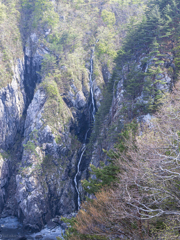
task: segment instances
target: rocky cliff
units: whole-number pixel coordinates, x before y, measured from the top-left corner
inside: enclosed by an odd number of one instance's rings
[[[90,95],[86,98],[85,94],[79,91],[74,94],[75,99],[68,91],[69,105],[66,98],[68,96],[64,94],[64,99],[57,95],[55,87],[52,83],[49,87],[47,82],[41,82],[37,69],[39,69],[41,60],[41,56],[33,58],[25,55],[26,62],[20,61],[15,69],[14,76],[11,84],[6,87],[1,89],[1,116],[0,120],[1,124],[1,208],[2,216],[12,215],[16,215],[28,229],[38,230],[53,217],[56,215],[63,215],[73,213],[78,209],[77,192],[75,187],[74,178],[81,153],[81,144],[83,143],[85,136],[89,129],[92,118],[91,105],[91,99]],[[77,180],[88,176],[88,165],[91,161],[95,166],[99,165],[100,160],[105,160],[105,155],[102,148],[109,150],[113,145],[120,130],[127,118],[126,114],[122,112],[124,101],[127,101],[124,95],[123,80],[122,73],[118,73],[113,85],[113,95],[108,114],[103,121],[100,131],[100,135],[97,139],[91,146],[92,152],[83,158]],[[164,73],[156,75],[156,80],[161,78],[162,83],[158,85],[159,89],[168,90],[172,81],[167,72],[168,68],[164,68]],[[143,100],[143,91],[140,96],[134,100],[134,105]],[[95,102],[96,102],[97,90],[92,88]],[[125,64],[123,71],[125,78],[127,69]],[[79,184],[79,191],[83,194],[81,186]],[[144,114],[140,117],[145,119]],[[13,155],[11,150],[14,146]],[[97,84],[94,80],[93,86]]]
[[[67,92],[68,96],[64,96],[64,100],[56,91],[56,84],[47,82],[42,83],[38,75],[38,71],[42,57],[37,54],[34,56],[29,56],[25,54],[25,61],[19,60],[18,64],[14,70],[14,76],[11,84],[6,87],[1,89],[1,114],[0,118],[1,128],[1,208],[2,216],[11,215],[16,215],[28,229],[39,230],[49,219],[56,215],[60,215],[69,214],[77,210],[77,192],[75,191],[73,178],[76,172],[76,167],[78,159],[81,142],[90,123],[89,113],[88,109],[89,103],[89,95],[86,99],[83,92],[76,90],[76,87],[72,85],[75,93]],[[12,203],[12,197],[14,202],[12,207],[8,202]],[[12,152],[13,147],[17,144],[16,149]],[[14,189],[13,195],[9,193]],[[12,185],[12,177],[15,181]],[[73,104],[73,112],[71,109]]]
[[[149,58],[144,66],[144,60],[147,54],[132,58],[128,63],[124,61],[123,68],[115,68],[114,75],[112,70],[115,65],[112,60],[115,56],[125,34],[124,28],[118,29],[119,23],[127,24],[131,16],[137,16],[144,10],[136,4],[132,6],[126,5],[99,3],[92,5],[90,9],[83,5],[86,16],[81,12],[78,4],[71,5],[60,1],[57,3],[37,0],[37,4],[30,6],[26,1],[22,1],[18,4],[20,24],[19,34],[21,41],[21,49],[22,55],[15,56],[11,65],[12,71],[11,82],[0,88],[0,177],[1,181],[0,198],[0,209],[1,217],[10,216],[17,216],[27,229],[39,231],[51,218],[57,215],[62,216],[76,212],[79,207],[79,199],[85,197],[79,179],[88,178],[90,161],[97,167],[101,160],[106,161],[106,157],[103,149],[109,150],[117,140],[117,136],[126,121],[135,117],[143,119],[145,114],[141,114],[140,105],[146,105],[151,100],[144,98],[147,94],[146,89],[142,89],[137,96],[130,100],[126,97],[127,90],[124,83],[128,80],[129,66],[134,66],[135,73],[139,72],[146,73],[148,68],[153,67],[153,57]],[[153,82],[157,90],[164,92],[169,90],[173,82],[173,56],[167,52],[163,52],[165,61],[161,73],[154,74]],[[75,34],[70,27],[71,23],[75,25],[80,34]],[[148,76],[143,76],[143,82],[149,82]],[[82,25],[82,18],[87,26],[86,30]],[[156,97],[152,93],[151,101]],[[65,32],[69,26],[69,33]],[[88,20],[90,15],[93,21]],[[92,14],[88,12],[93,9]]]
[[[77,192],[74,185],[74,177],[76,173],[76,168],[81,152],[81,145],[84,141],[85,136],[89,137],[91,131],[87,132],[90,127],[92,119],[91,106],[91,94],[93,94],[93,102],[96,99],[97,104],[102,95],[99,87],[96,81],[83,92],[84,85],[80,91],[72,82],[69,91],[59,93],[56,82],[49,80],[42,81],[41,77],[39,74],[43,57],[46,52],[43,48],[35,46],[36,42],[32,43],[24,50],[24,58],[18,60],[16,66],[13,70],[13,79],[11,84],[0,90],[0,123],[1,171],[1,217],[15,215],[21,220],[26,228],[33,230],[38,230],[53,217],[56,215],[63,215],[73,213],[78,209]],[[36,51],[33,54],[31,49],[36,47]],[[86,68],[89,72],[90,77],[90,69]],[[91,63],[91,68],[93,67],[93,63]],[[90,89],[93,91],[90,95]]]

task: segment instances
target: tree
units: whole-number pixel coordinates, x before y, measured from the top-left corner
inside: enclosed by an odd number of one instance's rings
[[[106,154],[108,157],[106,166],[104,162],[100,162],[100,167],[96,167],[92,164],[90,165],[91,171],[90,170],[91,178],[82,181],[82,185],[85,191],[90,194],[94,194],[100,191],[103,187],[107,187],[111,186],[116,185],[116,184],[118,180],[118,175],[121,171],[121,167],[117,164],[117,160],[119,156],[122,152],[124,152],[128,151],[128,148],[126,144],[126,140],[130,138],[132,133],[134,137],[137,130],[137,125],[136,121],[132,121],[132,122],[125,125],[122,131],[119,135],[118,141],[117,142],[114,147],[116,148],[109,151],[103,150]]]
[[[82,185],[85,191],[90,194],[94,194],[102,189],[103,186],[108,186],[117,181],[117,175],[119,171],[119,170],[118,166],[115,165],[113,160],[108,160],[109,164],[106,166],[102,161],[101,164],[101,168],[97,168],[93,165],[90,165],[91,169],[91,175],[94,177],[88,180],[90,181],[84,180],[82,181]]]
[[[179,209],[180,197],[180,125],[179,121],[180,117],[180,99],[179,97],[180,87],[179,83],[171,94],[166,95],[160,108],[158,112],[149,123],[139,125],[139,131],[142,134],[134,137],[133,131],[128,131],[128,137],[124,137],[123,149],[116,147],[114,151],[118,161],[118,165],[121,170],[118,176],[117,184],[109,188],[105,187],[96,193],[94,199],[89,202],[84,202],[81,209],[77,215],[75,225],[76,233],[79,233],[82,238],[78,239],[106,239],[115,238],[119,239],[123,238],[134,239],[174,239],[178,235],[177,230],[180,220],[180,213]]]
[[[115,14],[112,12],[110,12],[104,9],[101,14],[103,21],[109,26],[114,25],[116,21]]]

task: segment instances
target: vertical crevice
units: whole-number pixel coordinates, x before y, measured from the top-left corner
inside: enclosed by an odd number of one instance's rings
[[[35,89],[37,84],[40,82],[40,77],[38,73],[40,69],[40,65],[36,64],[34,61],[33,57],[29,57],[25,55],[24,58],[25,62],[24,63],[24,70],[21,75],[24,75],[24,84],[25,98],[26,98],[24,107],[24,111],[22,116],[19,121],[19,128],[18,128],[12,145],[9,145],[7,149],[8,152],[12,157],[11,161],[9,165],[9,177],[7,185],[5,189],[6,193],[6,195],[4,201],[4,205],[2,210],[1,217],[14,216],[20,216],[20,220],[22,220],[22,215],[17,212],[18,207],[17,209],[18,202],[17,204],[15,196],[16,186],[16,176],[18,173],[18,163],[21,161],[23,153],[23,147],[22,143],[24,136],[24,129],[27,111],[28,108],[33,98]]]
[[[34,95],[34,91],[36,87],[36,84],[40,82],[41,79],[39,74],[38,73],[40,70],[40,64],[35,64],[33,57],[28,57],[26,54],[25,57],[25,65],[24,80],[24,84],[26,96],[26,104],[25,111],[27,111],[27,109],[30,104],[32,100]]]
[[[74,183],[75,189],[77,196],[77,210],[81,209],[80,208],[81,201],[80,200],[80,193],[78,187],[78,183],[80,179],[80,167],[82,163],[83,157],[86,150],[86,145],[91,134],[91,130],[93,123],[94,125],[95,120],[96,106],[94,97],[93,84],[93,63],[94,53],[94,49],[91,50],[90,67],[89,79],[90,91],[90,98],[88,106],[89,114],[89,121],[87,124],[88,126],[84,135],[83,144],[80,150],[80,156],[78,160],[76,173],[74,179]]]

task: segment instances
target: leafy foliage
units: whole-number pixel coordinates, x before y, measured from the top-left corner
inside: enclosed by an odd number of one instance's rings
[[[138,129],[137,127],[137,123],[134,121],[126,125],[125,125],[123,130],[119,136],[119,141],[115,145],[113,150],[107,151],[103,150],[109,158],[108,163],[105,165],[102,161],[99,168],[91,164],[91,178],[87,180],[83,180],[82,183],[84,190],[92,196],[93,195],[97,196],[102,194],[102,189],[116,188],[119,180],[119,174],[121,174],[122,170],[120,166],[117,161],[121,155],[128,152],[127,142],[130,138],[133,142],[134,149],[136,149],[135,142],[135,135]],[[69,224],[69,227],[66,231],[65,235],[63,237],[66,239],[104,239],[108,239],[108,235],[97,235],[94,231],[94,234],[90,234],[82,231],[79,231],[78,226],[81,220],[81,213],[85,210],[81,209],[80,212],[80,218],[78,217],[70,219],[62,218],[63,221]],[[97,210],[96,207],[97,207],[99,211],[104,211],[100,208],[105,204],[101,202],[97,203],[93,198],[91,199],[87,199],[83,206],[93,209],[95,205],[95,211]],[[103,199],[104,202],[108,199]]]
[[[166,53],[170,51],[172,55],[175,49],[177,56],[174,63],[178,66],[178,50],[179,26],[177,23],[180,18],[180,12],[179,14],[180,5],[178,1],[163,1],[159,0],[157,1],[149,1],[145,14],[141,22],[137,23],[133,20],[128,28],[128,33],[121,49],[118,54],[116,61],[118,69],[120,69],[124,78],[125,97],[132,101],[139,97],[144,98],[140,107],[138,104],[137,108],[141,107],[145,113],[155,111],[159,105],[159,100],[163,93],[163,88],[159,86],[165,84],[159,80],[158,77],[163,71],[166,71],[165,68],[169,68],[174,65],[167,63]],[[178,78],[177,77],[173,68],[172,73],[172,79]],[[142,57],[144,52],[146,54],[146,58]],[[128,66],[126,70],[123,69],[124,66]],[[169,86],[170,89],[173,86]]]
[[[109,26],[110,26],[115,24],[116,20],[114,13],[110,12],[105,9],[104,9],[101,14],[103,21]]]
[[[154,179],[151,171],[146,168],[146,158],[142,158],[141,145],[138,145],[136,136],[137,132],[137,124],[132,124],[132,126],[125,127],[120,136],[120,142],[116,144],[115,149],[108,153],[111,158],[109,166],[102,164],[102,168],[97,168],[91,164],[91,180],[83,180],[83,186],[89,194],[94,194],[97,196],[92,200],[84,203],[75,220],[73,227],[73,231],[76,231],[76,239],[93,239],[94,236],[101,236],[109,239],[122,236],[128,237],[134,239],[156,236],[164,236],[165,231],[169,231],[169,227],[166,226],[166,220],[158,218],[162,208],[168,210],[174,207],[169,199],[170,195],[166,196],[168,200],[163,203],[167,188],[171,190],[172,184],[167,183],[159,190],[156,185],[158,178]],[[133,110],[132,116],[136,116],[135,110],[140,111],[140,114],[150,112],[155,112],[162,103],[161,98],[166,89],[162,87],[165,83],[162,80],[162,73],[173,67],[173,64],[168,62],[165,54],[168,50],[171,55],[176,54],[175,63],[178,68],[179,62],[179,28],[178,24],[180,16],[180,6],[179,1],[157,1],[151,0],[149,3],[142,21],[138,22],[133,18],[128,27],[128,32],[122,47],[118,54],[116,61],[117,66],[116,73],[119,71],[122,73],[123,83],[125,91],[124,96],[130,102],[136,101],[138,97],[142,97],[142,102],[135,102],[136,107]],[[154,154],[157,158],[157,141],[163,147],[168,145],[167,142],[162,145],[163,133],[167,131],[168,126],[167,124],[163,131],[158,132],[158,127],[156,130],[161,137],[153,132],[146,141],[140,143],[148,148],[151,141],[155,141],[154,150]],[[101,124],[108,111],[104,111],[100,108],[97,116],[94,131],[97,133]],[[97,44],[100,53],[108,52],[106,45],[101,44]],[[159,172],[160,175],[159,182],[172,166],[168,165],[163,172]],[[146,218],[151,219],[151,217],[155,219],[150,223],[151,231],[146,228]],[[165,155],[168,159],[172,159],[176,154],[170,150]],[[146,150],[145,152],[147,159],[153,152]],[[163,158],[162,154],[163,150],[159,150],[159,158]],[[68,239],[75,239],[72,231]],[[109,28],[108,21],[104,17],[103,20]],[[119,159],[120,166],[113,160]],[[172,78],[176,76],[173,68],[172,74]],[[109,97],[112,92],[112,84],[109,93]],[[168,115],[171,108],[167,107]],[[108,13],[104,11],[104,15],[107,17]],[[159,235],[155,229],[159,229],[160,233]],[[132,180],[130,173],[135,177]],[[143,179],[138,178],[140,173]],[[161,131],[163,126],[158,126]],[[154,174],[158,172],[157,167]],[[169,236],[174,234],[168,232]],[[176,131],[173,133],[177,136]],[[119,178],[117,182],[117,175]]]
[[[0,39],[0,88],[5,86],[12,81],[13,72],[13,68],[17,63],[17,58],[18,58],[22,57],[23,53],[22,52],[22,45],[20,32],[18,27],[20,15],[17,9],[18,4],[17,0],[13,1],[9,0],[7,1],[1,1],[0,4],[0,30],[1,34]]]
[[[130,132],[133,132],[134,137],[137,130],[137,124],[134,120],[132,123],[127,124],[119,135],[119,137],[118,141],[115,145],[115,150],[105,151],[104,149],[104,151],[107,155],[109,158],[107,161],[106,166],[104,162],[101,162],[99,167],[98,168],[91,164],[90,166],[91,170],[91,175],[92,177],[88,180],[84,180],[82,181],[82,185],[85,191],[90,194],[95,194],[95,193],[100,191],[102,188],[106,186],[106,187],[111,186],[117,182],[117,177],[121,170],[117,164],[117,158],[119,157],[119,153],[123,152],[128,150],[126,145],[125,144],[125,140],[127,140],[130,136],[129,137]]]
[[[93,200],[84,202],[81,209],[74,220],[73,230],[67,239],[84,239],[99,239],[98,236],[106,239],[117,238],[119,239],[123,237],[129,239],[175,239],[179,236],[178,229],[180,219],[179,218],[179,179],[180,173],[179,161],[180,139],[179,128],[180,130],[179,117],[180,100],[179,95],[180,87],[178,83],[172,94],[168,94],[164,97],[161,109],[148,124],[143,124],[137,128],[137,124],[132,123],[127,127],[122,135],[124,141],[116,145],[115,155],[118,160],[117,165],[122,169],[117,178],[118,180],[116,185],[102,188],[94,195],[96,196]],[[141,135],[137,134],[143,127],[143,132]],[[76,230],[76,235],[73,234]]]
[[[116,53],[121,43],[122,35],[124,31],[124,27],[128,22],[131,16],[137,17],[137,9],[139,15],[142,10],[143,2],[138,6],[136,6],[136,0],[133,4],[133,9],[131,6],[132,3],[128,1],[86,1],[57,1],[37,0],[30,2],[26,0],[20,0],[21,6],[21,19],[24,24],[22,27],[23,39],[25,46],[29,44],[32,34],[37,34],[37,47],[41,46],[48,52],[44,58],[43,62],[43,66],[41,70],[41,74],[44,79],[49,73],[58,84],[60,92],[70,90],[70,85],[74,84],[77,89],[81,91],[82,85],[82,80],[86,91],[88,91],[88,79],[87,62],[90,58],[90,50],[95,47],[95,56],[94,63],[97,67],[96,75],[96,79],[100,87],[103,87],[104,81],[101,70],[101,65],[108,65],[109,71],[112,71],[113,64],[113,60],[117,55]],[[120,26],[122,21],[123,28],[117,27],[117,22]],[[33,52],[37,51],[33,48]]]
[[[108,186],[110,185],[117,180],[117,173],[119,172],[119,168],[116,166],[112,160],[109,160],[109,165],[106,166],[102,161],[101,164],[101,168],[97,168],[93,165],[90,165],[91,169],[91,175],[93,175],[95,176],[88,181],[83,179],[82,183],[84,190],[90,194],[94,194],[99,191],[100,191],[103,186]]]

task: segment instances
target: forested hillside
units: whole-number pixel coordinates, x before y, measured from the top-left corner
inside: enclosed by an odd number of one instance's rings
[[[180,5],[178,1],[159,1],[148,1],[145,12],[140,21],[131,23],[115,60],[116,65],[112,77],[113,85],[109,81],[109,86],[106,90],[106,96],[111,96],[112,101],[107,108],[106,97],[102,102],[91,138],[102,146],[107,146],[106,142],[110,140],[116,142],[111,150],[105,151],[107,166],[101,161],[99,166],[96,159],[90,167],[91,179],[81,181],[85,191],[89,193],[88,198],[84,202],[75,219],[64,219],[64,221],[69,222],[71,227],[66,232],[65,239],[179,239],[179,132],[180,128],[179,121],[179,48],[180,30],[179,26],[180,14]],[[113,125],[113,131],[109,128]],[[105,122],[106,127],[102,126]]]
[[[179,239],[179,147],[179,106],[180,36],[180,4],[178,0],[71,0],[0,0],[0,169],[1,184],[0,191],[0,220],[12,216],[17,218],[27,231],[40,231],[47,223],[54,226],[68,227],[64,235],[64,239]]]

